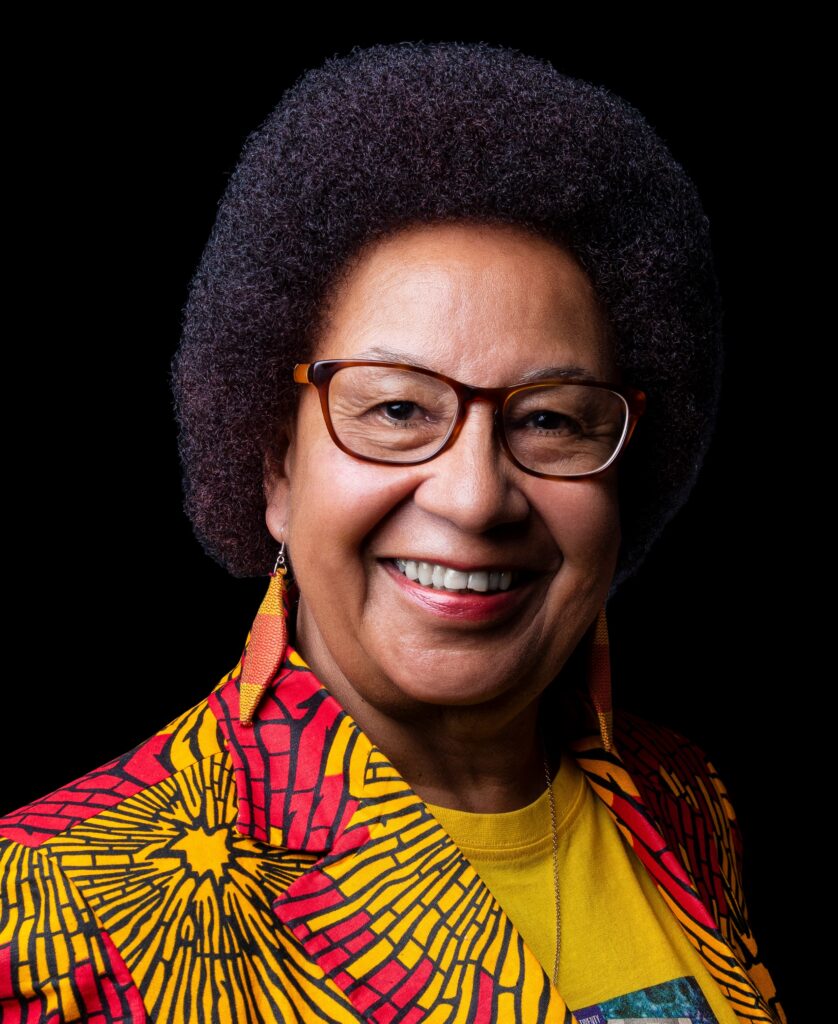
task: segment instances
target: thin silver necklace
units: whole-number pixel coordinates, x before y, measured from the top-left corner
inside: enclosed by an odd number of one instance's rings
[[[558,975],[561,935],[561,921],[558,849],[557,819],[552,779],[547,758],[545,753],[543,762],[549,800],[551,820],[553,870],[554,900],[556,927],[556,944],[552,975],[552,981],[555,988],[558,984]]]

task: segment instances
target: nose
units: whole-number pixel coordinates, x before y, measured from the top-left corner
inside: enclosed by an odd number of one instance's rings
[[[424,466],[425,477],[413,495],[416,504],[425,511],[444,518],[466,532],[483,533],[495,527],[524,520],[529,515],[529,501],[519,486],[522,474],[504,454],[495,435],[492,403],[482,399],[473,399],[468,405],[461,430],[452,446]]]

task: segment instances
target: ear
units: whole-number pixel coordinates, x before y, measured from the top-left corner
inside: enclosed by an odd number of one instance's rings
[[[265,518],[268,530],[273,538],[279,543],[288,540],[287,531],[290,511],[291,485],[290,467],[293,461],[293,427],[289,425],[281,428],[273,443],[265,452],[263,458],[263,489],[266,503]]]

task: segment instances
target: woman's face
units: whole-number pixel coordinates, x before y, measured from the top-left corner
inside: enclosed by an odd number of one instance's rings
[[[510,716],[528,705],[555,677],[604,602],[615,567],[619,538],[615,468],[593,478],[544,480],[514,467],[500,448],[493,433],[491,407],[485,402],[472,402],[455,445],[428,463],[408,467],[362,462],[338,449],[328,434],[315,388],[307,385],[302,394],[282,474],[267,477],[267,524],[274,538],[285,541],[301,594],[296,645],[320,678],[353,711],[368,703],[386,715],[405,718],[429,705],[484,705]],[[562,248],[511,227],[437,225],[412,228],[376,244],[362,256],[338,291],[315,358],[375,358],[421,365],[473,386],[504,387],[551,367],[558,374],[617,382],[616,368],[588,277]],[[396,562],[424,562],[465,572],[513,572],[512,587],[492,593],[438,589],[407,578]]]

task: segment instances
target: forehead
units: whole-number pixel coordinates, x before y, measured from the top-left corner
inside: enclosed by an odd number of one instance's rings
[[[368,246],[346,270],[329,301],[328,314],[314,358],[401,358],[476,385],[499,386],[522,379],[547,366],[574,366],[595,379],[613,379],[616,369],[608,328],[589,278],[573,256],[555,243],[514,226],[439,224],[410,228]]]

